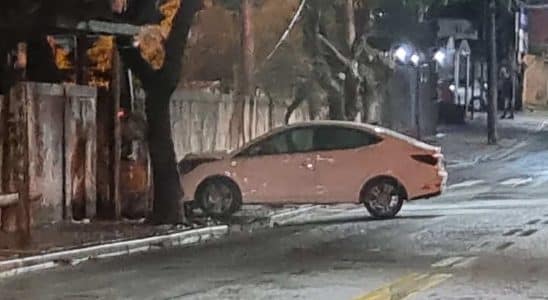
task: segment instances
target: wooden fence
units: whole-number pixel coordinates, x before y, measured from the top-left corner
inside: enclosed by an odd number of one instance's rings
[[[171,103],[172,125],[173,137],[177,158],[181,159],[185,154],[192,152],[204,152],[229,150],[230,146],[229,133],[229,123],[234,104],[233,94],[223,94],[206,91],[191,91],[179,90],[174,93]],[[283,125],[287,105],[284,101],[270,99],[262,94],[258,94],[254,101],[246,103],[244,118],[244,132],[247,141],[266,132],[272,127],[277,127]],[[304,105],[294,112],[289,122],[303,121],[308,119],[308,107]]]

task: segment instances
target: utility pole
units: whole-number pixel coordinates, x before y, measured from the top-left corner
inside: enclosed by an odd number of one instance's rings
[[[421,103],[420,99],[421,95],[421,65],[416,65],[418,66],[414,66],[415,72],[415,88],[414,111],[414,118],[416,129],[416,138],[421,141],[421,121],[420,123],[421,115],[421,106],[420,108]]]
[[[496,127],[497,117],[498,79],[497,64],[497,50],[496,27],[497,0],[489,0],[488,11],[489,15],[488,36],[488,55],[489,59],[488,68],[488,81],[489,81],[487,118],[488,144],[497,144],[497,131]]]

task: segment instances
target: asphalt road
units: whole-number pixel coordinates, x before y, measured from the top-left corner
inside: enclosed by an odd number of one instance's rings
[[[366,300],[405,299],[548,299],[548,196],[548,162],[548,133],[541,131],[527,137],[523,145],[494,159],[451,170],[452,185],[444,196],[405,205],[400,217],[394,220],[376,221],[369,218],[362,207],[320,208],[293,220],[291,224],[265,232],[241,235],[196,248],[172,249],[110,260],[103,260],[26,275],[0,282],[0,299],[362,299]]]

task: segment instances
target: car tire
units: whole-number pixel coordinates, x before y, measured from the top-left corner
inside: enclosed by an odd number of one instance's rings
[[[387,219],[395,217],[401,209],[404,201],[406,197],[405,192],[401,185],[395,180],[388,178],[383,178],[381,179],[375,180],[368,184],[366,186],[362,191],[360,199],[372,217],[380,219]]]
[[[242,200],[241,194],[238,187],[231,180],[224,178],[217,178],[208,180],[202,184],[200,186],[197,193],[196,201],[201,210],[208,216],[217,219],[225,219],[229,217],[241,208]]]

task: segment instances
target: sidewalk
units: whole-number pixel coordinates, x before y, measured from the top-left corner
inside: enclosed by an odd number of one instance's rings
[[[313,210],[318,206],[302,206],[273,208],[261,206],[244,206],[242,210],[231,219],[229,224],[198,217],[194,227],[165,225],[155,226],[133,222],[115,222],[63,223],[40,226],[33,229],[31,243],[23,248],[17,248],[14,237],[0,232],[0,279],[17,275],[28,272],[56,267],[62,265],[74,265],[92,259],[98,259],[126,255],[171,247],[194,246],[225,237],[231,234],[261,230],[273,227],[285,220]]]
[[[465,167],[474,164],[491,157],[497,157],[504,154],[509,151],[514,151],[521,147],[530,134],[536,133],[548,128],[548,112],[541,111],[539,112],[527,112],[517,113],[514,120],[497,120],[498,138],[498,145],[487,145],[486,114],[480,114],[476,115],[474,120],[468,120],[465,125],[442,125],[438,127],[438,135],[426,138],[426,142],[442,147],[448,167],[453,168]]]
[[[88,247],[101,244],[148,237],[185,231],[192,228],[177,226],[154,226],[142,224],[126,222],[94,222],[89,224],[63,223],[45,225],[33,228],[30,243],[23,248],[17,247],[13,235],[9,235],[0,231],[0,260],[12,259],[17,258],[64,250],[68,250],[81,247]]]

